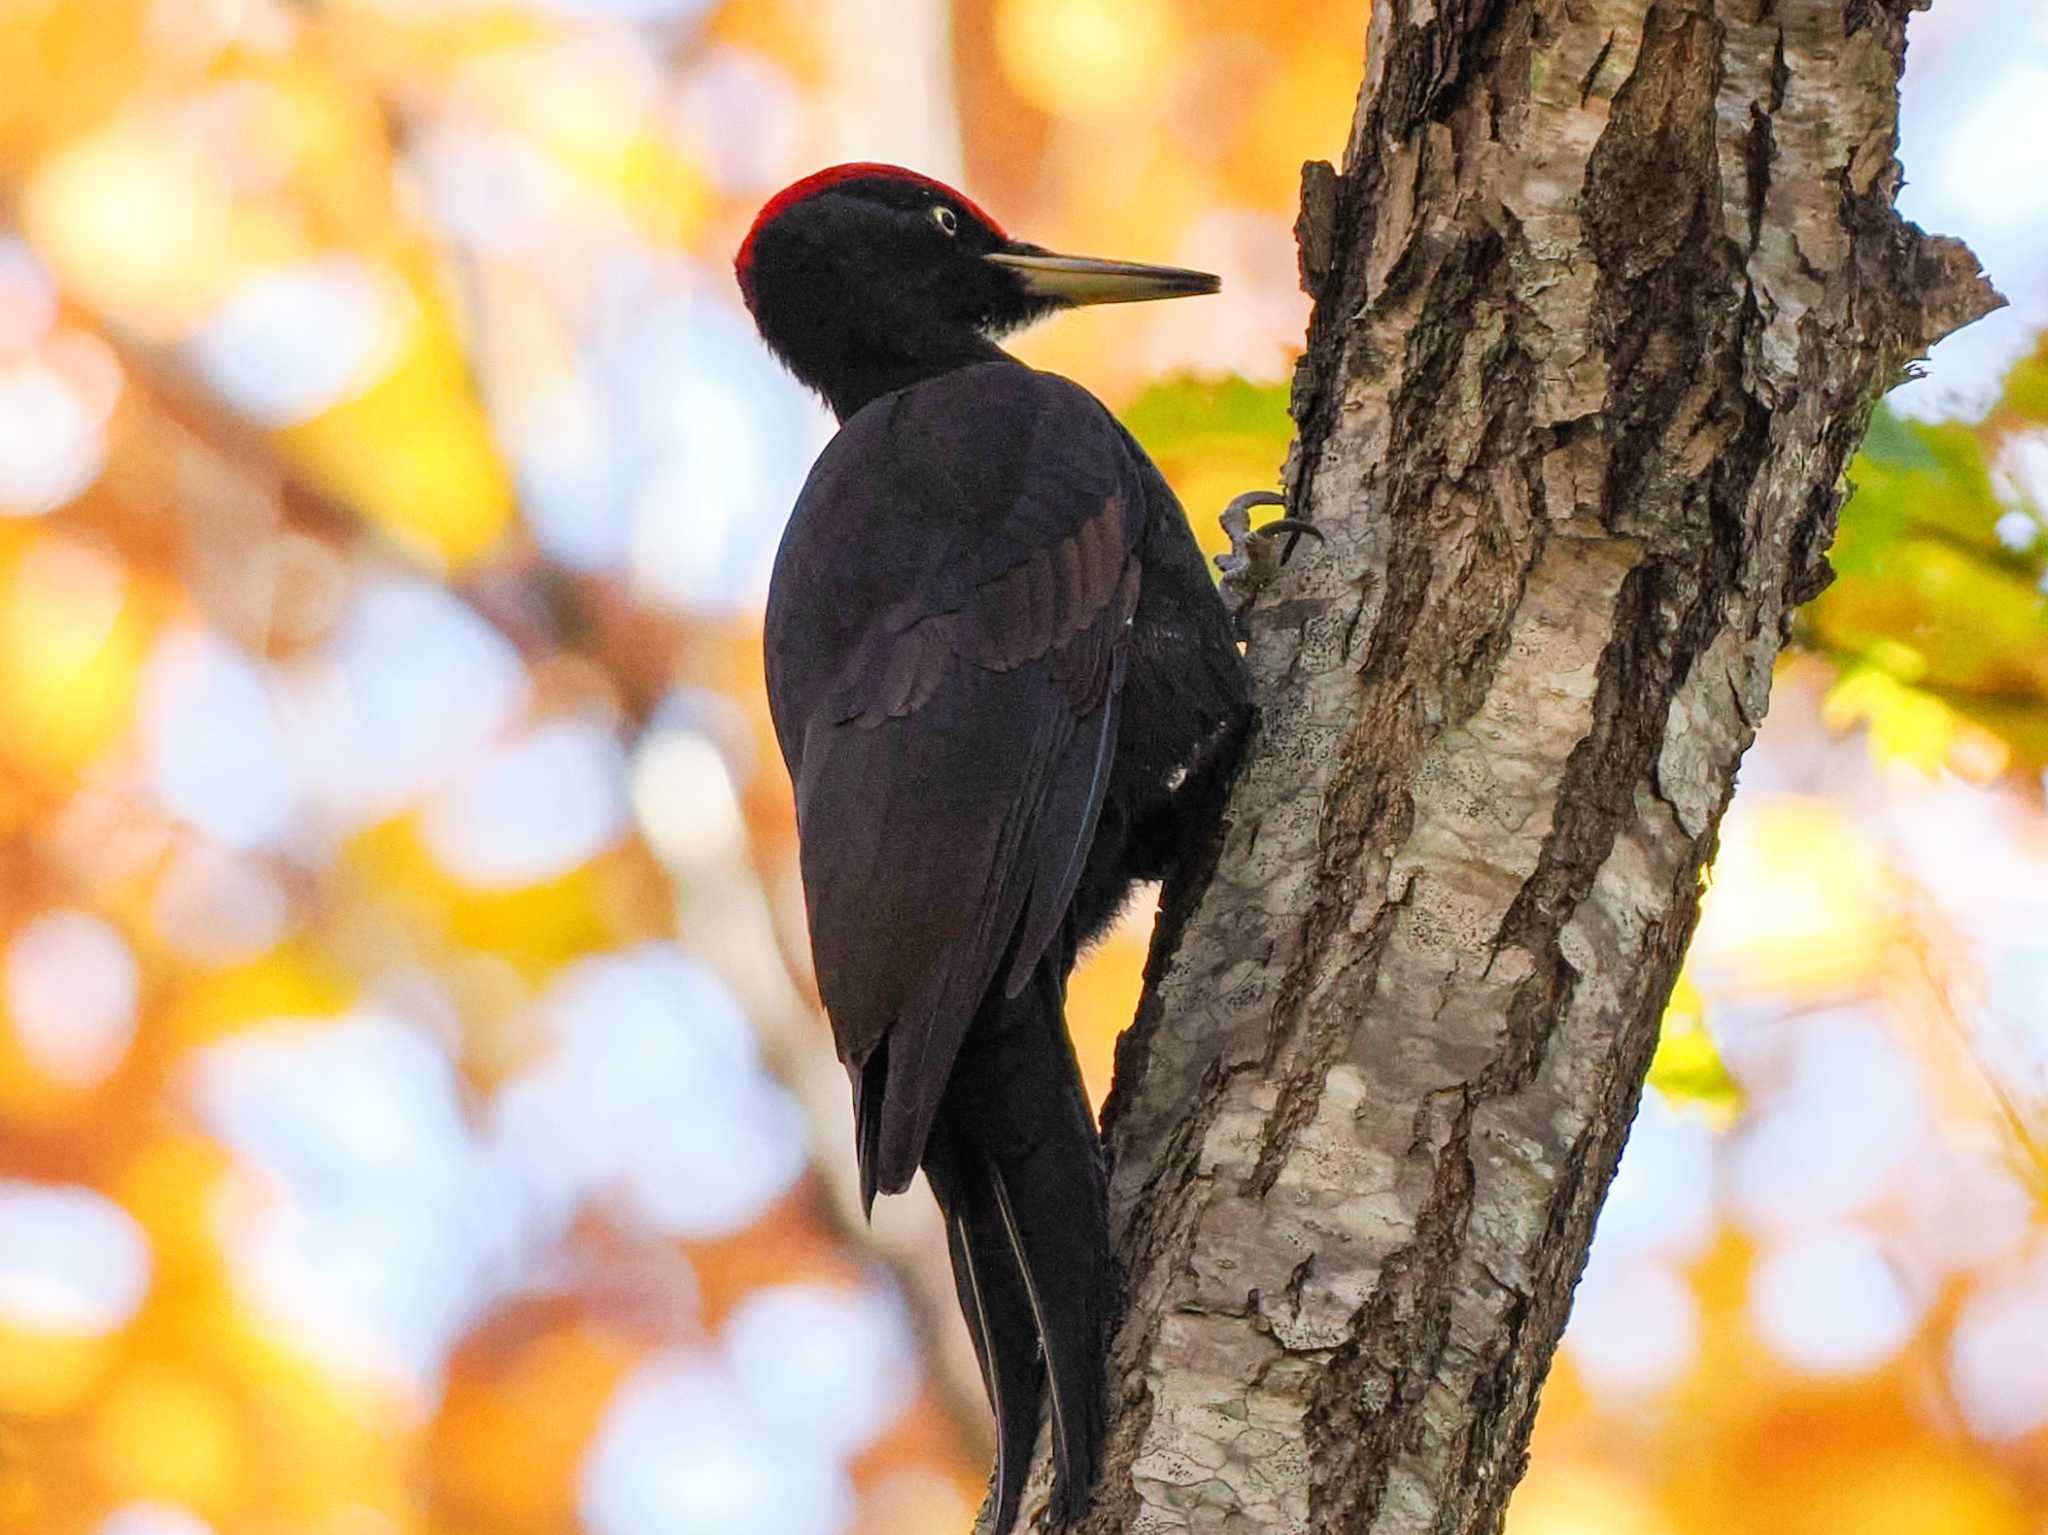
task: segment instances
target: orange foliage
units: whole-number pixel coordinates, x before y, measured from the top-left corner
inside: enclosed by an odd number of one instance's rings
[[[522,442],[511,405],[596,397],[600,444],[641,430],[640,456],[668,449],[661,399],[615,400],[652,289],[736,317],[727,255],[770,186],[820,161],[875,153],[867,124],[964,179],[1012,227],[1052,246],[1221,268],[1231,297],[1203,313],[1079,315],[1032,335],[1022,353],[1121,397],[1171,367],[1283,375],[1306,314],[1288,242],[1299,162],[1343,152],[1366,7],[1173,0],[960,0],[913,54],[918,88],[872,66],[898,35],[804,0],[733,0],[643,26],[585,6],[49,0],[13,7],[0,33],[0,189],[20,237],[0,247],[0,383],[39,415],[0,485],[0,1201],[54,1191],[74,1201],[0,1258],[0,1531],[94,1535],[124,1506],[166,1504],[222,1534],[549,1535],[578,1528],[591,1450],[634,1372],[663,1354],[712,1357],[740,1303],[765,1286],[807,1283],[841,1295],[882,1281],[818,1174],[797,1171],[713,1234],[680,1235],[620,1190],[644,1139],[724,1107],[756,1062],[677,1004],[640,1049],[683,1041],[732,1076],[704,1100],[647,1108],[630,1057],[585,1118],[550,1120],[539,1077],[589,1029],[636,1023],[611,991],[572,1027],[557,1014],[591,962],[655,940],[720,976],[753,964],[775,973],[724,1006],[801,1011],[802,961],[773,949],[799,931],[789,796],[762,701],[755,589],[738,556],[716,612],[650,594],[644,541],[674,528],[744,543],[722,504],[748,485],[713,462],[687,496],[631,496],[622,550],[578,562],[549,549],[534,487],[591,444]],[[1615,1411],[1563,1357],[1513,1535],[1685,1535],[1712,1530],[2031,1533],[2048,1490],[2041,1434],[1992,1445],[1959,1426],[1941,1350],[1975,1273],[1963,1275],[1882,1370],[1819,1384],[1770,1354],[1749,1328],[1751,1252],[1727,1231],[1684,1274],[1701,1316],[1697,1361],[1651,1412]],[[511,728],[569,720],[614,733],[624,761],[642,728],[694,730],[746,824],[716,883],[665,865],[637,824],[532,882],[487,886],[437,856],[425,808],[448,772],[365,807],[334,782],[402,758],[397,735],[460,715],[494,663],[516,674],[508,717],[462,745],[466,768]],[[1726,963],[1695,995],[1794,995],[1806,1006],[1871,995],[1949,1041],[1918,1050],[1950,1118],[2010,1146],[2032,1108],[1977,1090],[1912,883],[1825,803],[1784,799],[1724,862]],[[961,1400],[925,1362],[903,1408],[844,1454],[859,1535],[964,1529],[981,1494]],[[340,679],[349,602],[378,582],[429,588],[475,629],[454,687],[432,694],[435,655],[381,656],[391,695],[374,708]],[[1152,910],[1142,901],[1074,975],[1069,1018],[1097,1102],[1140,987]],[[373,1082],[258,1079],[252,1101],[223,1107],[208,1072],[235,1051],[329,1044],[353,1030],[399,1064]],[[132,970],[20,974],[19,935],[52,910],[79,913]],[[1278,472],[1277,452],[1258,439],[1164,463],[1197,515]],[[187,721],[158,718],[162,641],[203,625],[226,657]],[[781,924],[761,955],[706,954],[675,913],[764,908]],[[485,143],[483,185],[436,186],[435,152]],[[610,487],[597,475],[567,495],[576,532],[604,520]],[[1896,722],[1898,699],[1870,684],[1834,707]],[[1992,771],[2005,760],[1944,716],[1938,734]],[[717,117],[759,99],[788,105],[736,135]],[[802,1078],[786,1019],[773,1020],[771,1066]],[[756,1108],[788,1140],[790,1102],[762,1088]],[[459,1296],[388,1289],[444,1268]],[[273,778],[235,776],[267,729]],[[684,345],[730,366],[708,321]],[[342,302],[362,306],[356,329],[320,330]],[[323,1250],[306,1233],[327,1218],[349,1239]]]

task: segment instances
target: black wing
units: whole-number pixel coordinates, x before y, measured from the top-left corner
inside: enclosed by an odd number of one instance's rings
[[[1006,362],[961,370],[875,402],[850,420],[813,469],[779,553],[766,622],[770,704],[797,795],[802,870],[817,977],[842,1059],[854,1077],[864,1195],[903,1188],[916,1168],[966,1027],[992,986],[1014,995],[1061,929],[1101,806],[1114,746],[1126,637],[1138,596],[1143,497],[1131,452],[1106,410],[1076,385]]]

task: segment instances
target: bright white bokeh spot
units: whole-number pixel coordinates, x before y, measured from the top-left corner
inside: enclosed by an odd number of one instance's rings
[[[1762,1232],[1794,1231],[1862,1209],[1890,1189],[1902,1158],[1927,1135],[1927,1111],[1919,1072],[1878,1020],[1859,1011],[1804,1016],[1796,1026],[1782,1025],[1790,1042],[1789,1072],[1782,1089],[1763,1099],[1729,1144],[1725,1167],[1731,1201],[1744,1223]]]
[[[97,1526],[94,1535],[214,1535],[213,1527],[194,1513],[173,1505],[154,1502],[131,1503],[113,1512]]]
[[[1597,1256],[1621,1259],[1652,1253],[1681,1260],[1697,1255],[1711,1242],[1716,1228],[1716,1133],[1697,1116],[1678,1112],[1654,1089],[1644,1094],[1615,1177],[1599,1216],[1594,1249]]]
[[[2043,205],[2039,182],[2039,148],[2048,142],[2048,63],[2038,46],[2027,51],[2035,56],[2015,58],[2007,68],[1982,72],[1968,96],[1958,101],[1932,163],[1914,167],[1913,180],[1933,182],[1935,191],[1916,195],[1916,204],[1934,198],[1947,207],[1961,209],[1978,234],[2002,228],[2036,234]]]
[[[526,670],[510,643],[461,600],[432,583],[392,579],[370,583],[352,599],[323,657],[295,675],[293,694],[304,773],[318,785],[323,803],[343,828],[379,819],[451,781],[505,730],[528,700]]]
[[[574,193],[561,169],[531,141],[518,135],[468,126],[435,126],[426,131],[410,157],[425,187],[433,214],[455,240],[491,255],[511,257],[530,255],[536,247],[561,234]]]
[[[578,1509],[592,1535],[833,1535],[850,1527],[854,1510],[853,1491],[838,1457],[820,1442],[779,1431],[758,1421],[737,1396],[733,1380],[713,1361],[681,1353],[657,1357],[628,1378],[608,1408],[583,1466]]]
[[[723,1344],[728,1365],[756,1419],[782,1436],[823,1447],[840,1456],[851,1456],[887,1429],[908,1406],[916,1391],[916,1344],[898,1296],[871,1286],[855,1291],[811,1285],[788,1285],[757,1289],[740,1302],[724,1327]]]
[[[1943,1278],[2004,1260],[2017,1253],[2031,1231],[2034,1200],[2007,1165],[1990,1154],[1942,1145],[1927,1146],[1902,1167],[1899,1189],[1908,1223],[1896,1255],[1910,1263],[1910,1273],[1932,1290]]]
[[[608,1026],[641,1037],[658,1028],[675,1040],[665,1051],[680,1069],[680,1080],[694,1091],[717,1092],[730,1074],[758,1066],[758,1049],[749,1024],[728,991],[709,971],[668,944],[656,942],[578,962],[562,971],[547,1000],[552,1024],[568,1048]]]
[[[634,756],[631,791],[635,813],[652,848],[671,866],[713,864],[742,855],[747,848],[747,829],[725,754],[708,736],[689,728],[659,728],[645,734]]]
[[[1717,1228],[1714,1201],[1716,1135],[1694,1115],[1678,1112],[1655,1090],[1644,1095],[1599,1221],[1564,1341],[1589,1389],[1613,1396],[1650,1396],[1675,1384],[1691,1369],[1700,1348],[1700,1305],[1676,1265],[1705,1251]]]
[[[135,958],[121,934],[105,921],[82,912],[63,910],[39,914],[15,934],[5,954],[5,993],[8,1015],[25,1057],[38,1069],[56,1081],[86,1088],[103,1080],[118,1067],[132,1043],[136,1025],[138,974]]]
[[[1769,1251],[1752,1276],[1749,1313],[1759,1334],[1774,1351],[1789,1362],[1816,1374],[1853,1374],[1875,1369],[1891,1357],[1910,1338],[1922,1308],[1880,1247],[1864,1232],[1840,1227],[1799,1238]]]
[[[683,133],[704,152],[720,188],[733,193],[764,191],[793,179],[804,141],[806,105],[799,85],[777,61],[751,48],[720,44],[703,51],[681,79],[675,113]]]
[[[648,466],[641,475],[633,509],[633,565],[640,583],[653,595],[681,609],[729,609],[753,597],[755,584],[741,567],[734,520],[715,510],[722,498],[738,494],[738,481],[757,446],[743,420],[744,405],[727,398],[709,408],[720,419],[706,423],[731,446],[693,459],[679,452]]]
[[[632,515],[632,569],[637,584],[653,596],[685,609],[727,612],[746,610],[761,602],[776,546],[807,467],[829,431],[829,420],[771,360],[743,315],[700,294],[648,313],[605,359],[640,472]]]
[[[1590,1264],[1576,1292],[1569,1327],[1563,1340],[1581,1377],[1596,1391],[1617,1396],[1649,1396],[1675,1385],[1691,1367],[1697,1352],[1700,1328],[1697,1299],[1681,1274],[1667,1263],[1650,1257]]]
[[[532,885],[568,872],[616,843],[627,830],[623,755],[610,732],[586,721],[566,720],[544,724],[486,757],[476,771],[447,790],[430,808],[422,829],[432,853],[449,871],[476,887],[505,889]]]
[[[1995,535],[2007,550],[2023,551],[2031,547],[2040,533],[2040,524],[2030,513],[2014,510],[2001,515],[1994,526]]]
[[[2001,1081],[2028,1101],[2048,1101],[2048,947],[2029,934],[2026,940],[2000,946],[1990,960],[1986,1005],[1973,1021],[1972,1048]],[[2038,878],[2035,869],[2029,867],[2026,874]]]
[[[161,870],[151,912],[158,937],[185,958],[206,965],[221,966],[252,958],[274,946],[286,933],[290,912],[285,895],[275,879],[258,865],[210,843],[195,843],[178,848]]]
[[[2039,1270],[2019,1282],[1972,1296],[1959,1315],[1950,1344],[1950,1375],[1962,1413],[1976,1433],[1995,1440],[2015,1439],[2048,1425],[2048,1270]]]
[[[280,1190],[277,1201],[246,1207],[225,1240],[240,1284],[309,1348],[339,1369],[401,1379],[431,1391],[453,1342],[509,1274],[520,1231],[517,1198],[498,1182],[465,1121],[461,1087],[446,1056],[417,1030],[367,1009],[334,1022],[283,1022],[205,1049],[196,1065],[192,1094],[206,1127]]]
[[[2016,493],[2025,498],[2037,512],[2048,512],[2048,430],[2038,429],[2015,432],[2004,441],[1998,454],[1998,467]],[[2040,524],[2037,516],[2028,515],[2029,533],[2039,533]]]
[[[361,393],[389,368],[397,353],[404,315],[395,283],[372,272],[353,256],[337,255],[277,269],[248,281],[188,344],[196,366],[209,385],[230,405],[262,426],[280,428],[301,423]]]
[[[745,1229],[795,1184],[805,1169],[805,1126],[799,1106],[779,1084],[757,1071],[735,1082],[720,1099],[691,1106],[688,1118],[655,1127],[625,1171],[623,1187],[640,1215],[658,1230],[688,1239],[711,1240]]]
[[[300,787],[263,670],[240,650],[212,631],[178,630],[164,636],[147,670],[143,709],[152,781],[167,809],[232,849],[273,846],[287,839],[301,805]]]
[[[600,1192],[622,1197],[642,1219],[661,1231],[692,1238],[712,1238],[745,1228],[796,1182],[806,1167],[804,1127],[799,1108],[760,1065],[749,1022],[715,976],[664,943],[579,961],[562,972],[543,1005],[556,1048],[551,1056],[501,1089],[492,1105],[493,1135],[500,1156],[536,1204],[535,1220],[542,1229],[563,1229],[581,1202]]]
[[[88,488],[99,475],[105,455],[101,424],[61,373],[31,358],[0,367],[0,516],[33,516],[64,505]]]
[[[536,389],[510,433],[517,447],[521,510],[538,544],[555,560],[575,570],[610,570],[625,563],[630,547],[629,468],[622,455],[619,430],[611,404],[589,372],[581,369],[561,373]]]
[[[0,1319],[25,1330],[98,1336],[118,1330],[132,1319],[149,1293],[152,1257],[143,1230],[127,1212],[92,1189],[0,1180]]]

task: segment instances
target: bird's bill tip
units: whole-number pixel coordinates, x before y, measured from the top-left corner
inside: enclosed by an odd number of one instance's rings
[[[1076,305],[1141,301],[1180,296],[1214,294],[1221,289],[1217,275],[1188,269],[1047,253],[997,252],[988,254],[984,259],[1017,272],[1028,294]]]

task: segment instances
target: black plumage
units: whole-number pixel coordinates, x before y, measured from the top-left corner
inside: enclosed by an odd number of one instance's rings
[[[1247,684],[1230,625],[1177,501],[1145,454],[1102,405],[1076,383],[1020,365],[991,338],[1064,304],[1214,291],[1205,274],[1059,257],[1014,241],[961,194],[896,167],[859,165],[822,172],[770,201],[740,251],[737,274],[765,341],[842,419],[801,493],[776,561],[765,634],[770,709],[796,791],[803,879],[818,985],[854,1089],[862,1195],[901,1190],[922,1165],[944,1210],[958,1289],[998,1420],[997,1531],[1014,1519],[1043,1400],[1049,1408],[1059,1498],[1072,1509],[1087,1495],[1101,1446],[1103,1328],[1112,1286],[1100,1145],[1063,1020],[1064,983],[1078,951],[1113,919],[1136,881],[1162,876],[1186,842],[1186,808],[1246,709]]]

